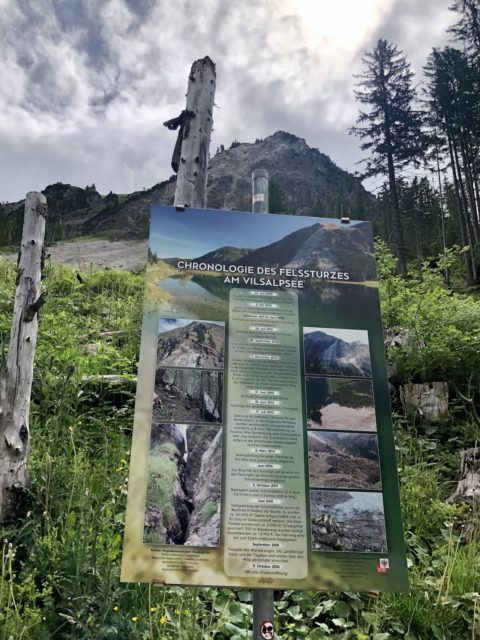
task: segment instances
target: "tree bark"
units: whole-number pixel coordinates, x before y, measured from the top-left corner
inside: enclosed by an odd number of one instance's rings
[[[460,188],[458,172],[457,173],[456,157],[454,153],[454,148],[451,136],[447,135],[452,174],[458,208],[461,238],[464,246],[470,245],[468,230],[466,220],[467,214],[465,210],[465,205]],[[475,280],[475,270],[472,255],[472,247],[470,246],[469,252],[464,254],[467,277],[467,284],[472,285]]]
[[[28,501],[28,476],[27,465],[30,446],[29,419],[29,410],[38,327],[38,312],[44,301],[40,288],[44,257],[44,241],[47,204],[45,196],[37,192],[29,192],[26,197],[22,242],[18,266],[17,281],[9,348],[5,367],[0,373],[0,522],[6,523],[21,517]]]
[[[406,276],[407,272],[407,265],[406,250],[403,227],[398,199],[397,187],[392,154],[388,152],[387,156],[389,183],[390,196],[392,207],[392,217],[393,237],[397,255],[397,271],[399,275]]]
[[[207,173],[211,132],[213,123],[213,109],[216,84],[216,74],[215,65],[208,56],[203,59],[195,61],[192,66],[189,78],[184,123],[181,130],[181,146],[174,205],[202,208],[206,206],[207,186]]]

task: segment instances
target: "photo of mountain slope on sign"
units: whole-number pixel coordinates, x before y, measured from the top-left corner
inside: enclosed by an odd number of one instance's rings
[[[223,322],[200,321],[187,319],[160,318],[159,327],[157,353],[157,366],[188,367],[196,367],[204,369],[224,369],[224,354],[225,330]]]
[[[308,431],[308,440],[309,482],[311,488],[377,489],[381,489],[381,482],[377,436],[372,434],[318,431]]]
[[[371,377],[372,374],[368,338],[368,331],[360,330],[303,327],[305,368],[307,374],[360,377]]]

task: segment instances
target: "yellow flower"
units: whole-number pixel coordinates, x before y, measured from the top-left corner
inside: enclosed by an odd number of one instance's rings
[[[138,617],[136,616],[134,616],[131,618],[132,622],[136,622],[138,619]]]
[[[162,615],[159,622],[160,622],[161,626],[162,625],[166,624],[167,620],[167,617],[164,615]]]
[[[156,610],[156,607],[150,607],[150,612],[152,613],[156,612],[157,608]]]
[[[118,611],[119,609],[119,607],[118,606],[114,606],[113,609],[113,611]]]
[[[181,613],[182,612],[178,609],[175,609],[174,612],[176,615],[180,615]]]

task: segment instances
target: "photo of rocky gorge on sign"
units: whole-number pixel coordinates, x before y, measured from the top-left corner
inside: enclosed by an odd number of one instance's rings
[[[353,377],[372,377],[368,337],[368,331],[360,330],[303,327],[304,341],[305,373],[311,374]]]
[[[157,368],[155,375],[155,381],[153,401],[153,422],[180,422],[184,423],[203,422],[223,423],[223,372],[211,370],[179,369],[175,368]]]
[[[320,431],[308,431],[308,440],[309,483],[311,488],[333,488],[381,490],[381,482],[377,436],[373,434]]]
[[[376,275],[371,224],[364,221],[352,221],[347,225],[341,224],[341,220],[271,214],[268,223],[260,215],[235,211],[225,215],[222,211],[202,210],[201,216],[193,209],[187,209],[180,217],[174,209],[154,205],[152,210],[146,291],[147,303],[167,314],[180,317],[211,317],[227,320],[230,283],[224,283],[226,277],[236,277],[235,286],[244,287],[254,286],[287,288],[279,280],[303,280],[303,287],[295,290],[315,309],[321,305],[324,316],[331,317],[335,306],[335,312],[357,306],[360,314],[367,310],[370,303],[374,304],[377,293]],[[208,222],[209,233],[205,235],[205,226]]]
[[[217,547],[220,542],[220,519],[222,463],[222,427],[218,425],[161,424],[153,423],[151,429],[148,475],[143,539],[145,543],[155,545],[180,545],[200,547]]]
[[[224,323],[208,321],[199,321],[188,319],[182,319],[160,318],[158,330],[157,367],[163,366],[180,367],[196,367],[204,369],[224,369],[225,330]]]
[[[376,431],[376,422],[372,381],[365,379],[355,379],[328,377],[306,377],[306,396],[308,428],[345,431]]]
[[[383,498],[381,493],[374,492],[323,490],[310,490],[312,549],[316,551],[369,552],[387,552]]]

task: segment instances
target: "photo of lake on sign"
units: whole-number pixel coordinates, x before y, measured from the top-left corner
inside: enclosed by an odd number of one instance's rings
[[[304,345],[305,373],[311,374],[353,377],[371,377],[372,373],[368,337],[368,332],[363,330],[303,327]]]
[[[306,388],[307,422],[309,429],[319,429],[345,431],[360,431],[371,432],[376,431],[376,422],[374,402],[373,385],[372,381],[367,379],[355,379],[332,377],[319,377],[307,376],[305,384]]]
[[[373,300],[377,287],[370,227],[367,222],[353,220],[347,230],[340,220],[270,214],[269,222],[249,213],[232,211],[227,214],[213,210],[202,210],[201,218],[192,208],[181,212],[165,207],[154,206],[152,210],[146,289],[146,304],[164,314],[187,318],[215,317],[223,321],[228,320],[228,298],[231,285],[242,288],[255,287],[297,291],[300,299],[308,300],[312,311],[318,305],[322,305],[324,316],[330,317],[342,309],[348,310],[352,304]],[[204,233],[205,220],[208,220],[209,234]]]

